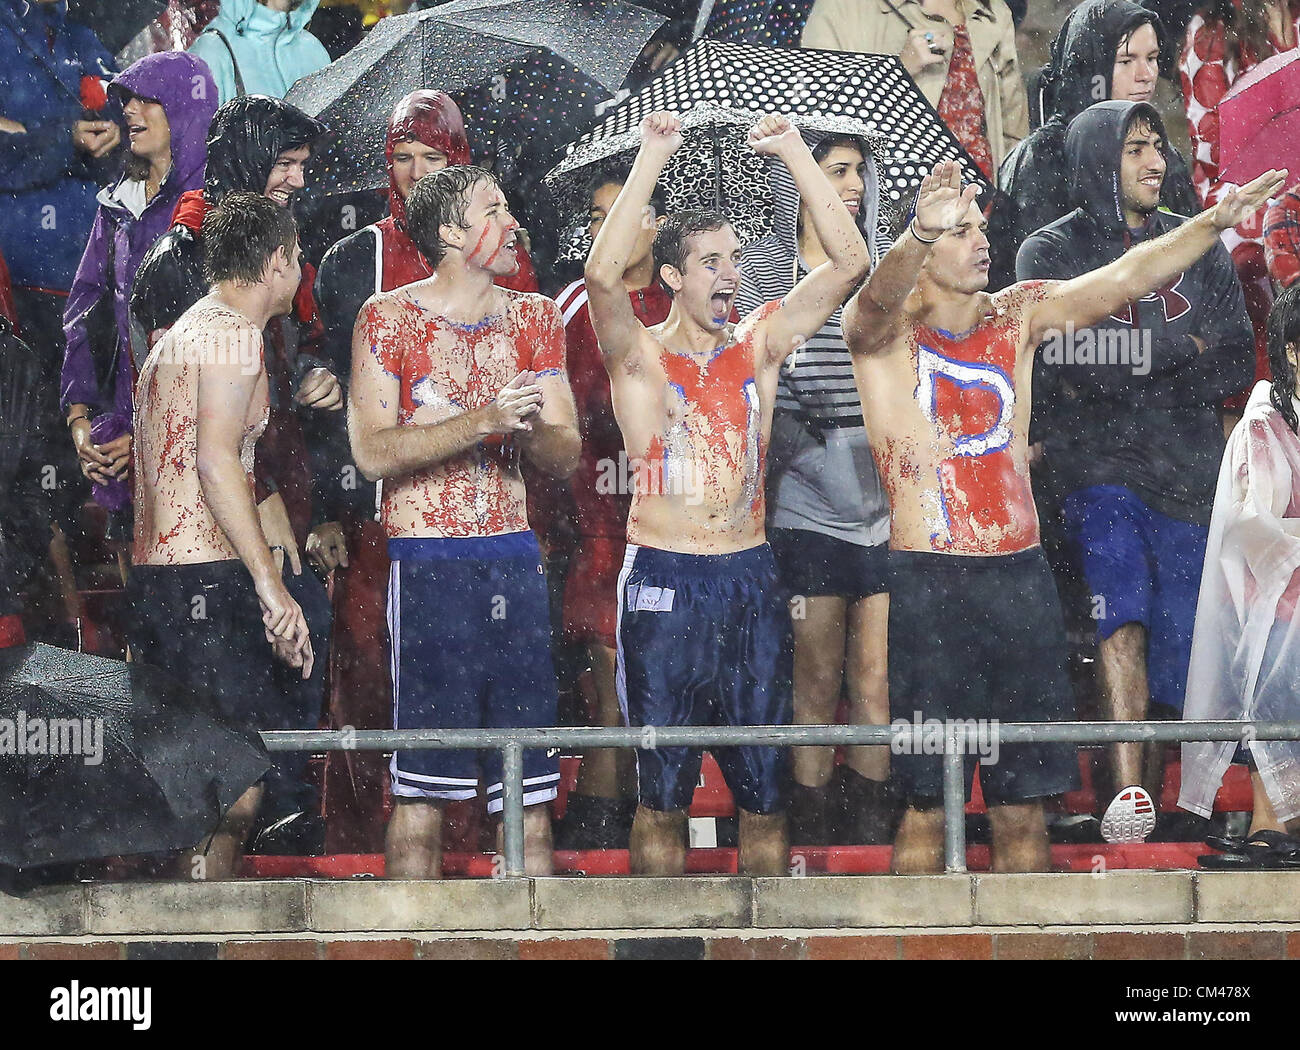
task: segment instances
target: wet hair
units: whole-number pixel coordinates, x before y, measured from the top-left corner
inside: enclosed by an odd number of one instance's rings
[[[668,216],[656,235],[653,244],[653,262],[656,275],[660,274],[662,266],[669,265],[680,271],[684,270],[688,249],[688,239],[695,234],[716,231],[730,225],[730,221],[722,212],[712,209],[700,209],[681,212]],[[671,289],[664,285],[665,289],[671,293]]]
[[[596,162],[592,164],[590,174],[584,181],[586,202],[589,207],[597,190],[608,184],[625,185],[631,174],[631,162],[617,156],[613,156]],[[650,202],[657,216],[666,213],[666,201],[662,187],[657,184],[652,193]]]
[[[256,284],[262,281],[267,265],[276,251],[282,247],[287,253],[293,252],[297,236],[297,225],[289,209],[282,208],[260,194],[250,191],[236,191],[226,195],[205,217],[202,229],[205,276],[210,283],[230,281],[243,284]]]
[[[1208,24],[1207,28],[1212,28],[1215,21],[1224,27],[1224,49],[1227,57],[1233,60],[1240,69],[1246,56],[1252,56],[1255,62],[1260,62],[1275,53],[1270,41],[1267,6],[1264,0],[1240,0],[1240,9],[1230,0],[1210,0],[1197,9]]]
[[[832,149],[841,147],[851,149],[859,153],[865,162],[868,157],[868,151],[863,142],[855,136],[846,134],[834,134],[826,137],[819,141],[812,151],[813,158],[819,164],[829,153]]]
[[[1300,346],[1300,282],[1287,287],[1278,294],[1269,314],[1267,325],[1268,356],[1272,376],[1270,400],[1292,431],[1300,434],[1300,425],[1293,402],[1295,394],[1297,369],[1287,352],[1290,345]]]
[[[431,267],[437,269],[445,256],[447,247],[439,232],[443,225],[465,228],[468,209],[474,187],[485,180],[495,183],[494,177],[487,169],[472,165],[453,165],[424,176],[414,185],[406,202],[408,233]]]

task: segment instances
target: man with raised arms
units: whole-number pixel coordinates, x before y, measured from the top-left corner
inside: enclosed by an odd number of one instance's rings
[[[382,480],[382,513],[391,559],[388,599],[395,728],[529,728],[555,724],[558,700],[551,657],[548,600],[537,541],[529,528],[520,452],[545,474],[566,478],[578,464],[580,441],[564,363],[565,343],[559,308],[550,298],[495,287],[494,278],[518,270],[517,224],[494,178],[485,169],[459,164],[425,175],[406,199],[409,235],[433,268],[433,276],[370,298],[359,314],[353,338],[349,429],[354,460],[368,480]],[[386,831],[386,871],[389,878],[440,878],[443,803],[476,796],[481,781],[478,757],[468,751],[398,750],[390,763],[396,807]],[[552,865],[548,804],[557,795],[558,757],[534,748],[524,752],[525,854],[529,874],[548,874]],[[501,753],[487,751],[482,762],[489,813],[502,811]]]
[[[1065,637],[1055,586],[1041,547],[1029,472],[1030,377],[1035,348],[1052,332],[1091,325],[1178,276],[1217,243],[1220,232],[1237,224],[1281,187],[1285,172],[1265,174],[1173,232],[1134,248],[1117,261],[1071,280],[1022,282],[991,296],[984,292],[990,261],[985,219],[973,201],[946,223],[919,212],[869,280],[845,308],[844,324],[871,445],[891,502],[890,701],[896,723],[949,718],[1048,723],[1072,718],[1073,703],[1064,669]],[[981,771],[982,791],[989,804],[995,871],[1047,871],[1050,857],[1041,799],[1073,787],[1078,770],[1073,744],[1004,745]],[[941,763],[939,756],[913,754],[911,734],[896,740],[896,767],[909,793],[909,806],[895,844],[893,871],[900,873],[934,872],[942,869]],[[925,181],[959,186],[957,165],[945,161]]]
[[[751,129],[748,143],[758,153],[780,157],[796,182],[829,258],[779,300],[763,305],[734,327],[729,320],[740,282],[741,244],[724,214],[704,211],[669,216],[652,247],[656,274],[673,295],[672,309],[663,323],[646,329],[635,315],[623,282],[656,181],[682,140],[676,116],[657,112],[645,118],[637,161],[595,240],[585,272],[591,319],[610,378],[614,413],[635,471],[626,556],[619,582],[618,684],[629,726],[785,724],[791,720],[788,615],[764,532],[764,462],[780,365],[805,334],[818,331],[866,272],[870,257],[852,218],[788,119],[768,114]],[[639,803],[631,837],[631,870],[637,874],[679,874],[684,871],[686,815],[703,757],[697,748],[638,750]],[[771,876],[787,872],[786,755],[781,748],[747,746],[719,750],[717,758],[740,809],[740,871]]]

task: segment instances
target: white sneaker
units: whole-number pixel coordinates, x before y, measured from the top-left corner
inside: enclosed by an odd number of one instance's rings
[[[1120,791],[1109,805],[1101,821],[1101,835],[1108,843],[1135,843],[1144,841],[1154,830],[1156,823],[1155,807],[1148,793],[1141,786],[1129,786]]]

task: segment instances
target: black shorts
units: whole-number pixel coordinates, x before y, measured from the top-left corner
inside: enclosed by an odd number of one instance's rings
[[[904,551],[891,551],[891,597],[888,629],[890,708],[894,726],[942,723],[949,719],[978,720],[978,745],[966,749],[964,781],[969,792],[974,762],[980,760],[982,793],[990,804],[1009,804],[1045,797],[1078,787],[1077,747],[1062,742],[999,746],[996,722],[1059,722],[1073,719],[1073,699],[1066,673],[1066,639],[1055,584],[1041,547],[1009,555],[976,557]],[[897,734],[891,745],[891,767],[913,800],[942,795],[942,754],[913,754],[912,735]]]
[[[219,716],[236,725],[254,729],[278,728],[283,721],[279,708],[284,702],[275,679],[275,656],[265,637],[260,603],[252,580],[241,560],[182,565],[132,567],[127,587],[129,610],[126,631],[133,658],[159,668],[190,690],[209,694]]]
[[[887,545],[863,546],[810,530],[791,528],[769,528],[766,532],[776,560],[781,585],[789,595],[816,596],[840,596],[852,601],[875,594],[887,592],[889,588],[889,551]]]

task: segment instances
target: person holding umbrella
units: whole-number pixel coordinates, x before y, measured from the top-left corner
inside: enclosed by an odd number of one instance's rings
[[[658,277],[674,297],[665,322],[648,329],[637,319],[623,282],[656,181],[683,141],[678,117],[657,111],[641,121],[642,142],[632,172],[597,235],[585,271],[591,317],[610,377],[615,415],[634,469],[634,492],[627,527],[628,546],[618,588],[618,680],[628,725],[785,724],[791,720],[788,613],[765,532],[764,465],[780,364],[829,318],[869,267],[869,254],[854,220],[787,117],[766,114],[752,126],[747,141],[756,153],[779,158],[791,173],[827,257],[781,299],[765,303],[734,328],[729,318],[741,284],[741,244],[725,215],[707,210],[671,215],[656,235],[653,252]],[[682,874],[686,864],[686,810],[697,782],[702,754],[698,748],[638,750],[639,803],[631,836],[631,867],[634,874]],[[747,746],[721,750],[716,756],[740,809],[740,871],[774,876],[788,871],[787,761],[781,748]]]
[[[784,585],[791,596],[794,639],[794,718],[799,723],[833,722],[846,680],[852,723],[885,724],[889,721],[886,670],[886,629],[888,614],[888,501],[871,456],[838,308],[818,331],[783,362],[779,374],[768,468],[768,534]],[[887,748],[848,748],[845,762],[836,767],[834,748],[803,747],[792,752],[791,840],[793,844],[889,843],[899,808],[889,782]],[[826,258],[809,211],[785,166],[773,160],[770,170],[774,210],[773,233],[746,247],[738,306],[741,316],[789,292],[796,282]],[[880,228],[880,202],[875,160],[866,138],[804,130],[802,137],[861,230],[875,259],[889,248]]]

